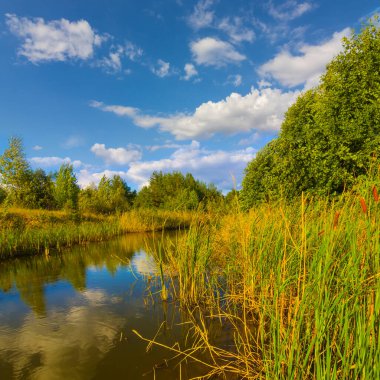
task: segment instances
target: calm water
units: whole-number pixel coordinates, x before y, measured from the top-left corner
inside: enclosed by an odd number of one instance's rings
[[[139,331],[145,337],[153,338],[164,321],[158,340],[165,343],[183,342],[186,331],[181,323],[185,318],[172,303],[164,303],[154,294],[157,290],[155,276],[156,266],[147,248],[155,246],[152,237],[148,235],[129,235],[112,241],[75,248],[56,255],[25,258],[0,263],[0,379],[50,379],[154,379],[180,379],[184,379],[203,372],[193,364],[179,367],[171,360],[168,368],[164,368],[165,359],[169,359],[174,355],[157,347],[146,353],[146,344],[133,334],[132,329]]]

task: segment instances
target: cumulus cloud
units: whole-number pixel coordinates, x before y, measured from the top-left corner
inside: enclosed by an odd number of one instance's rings
[[[189,63],[186,63],[184,67],[185,74],[183,78],[185,80],[189,80],[195,76],[199,75],[198,74],[198,72],[193,64]]]
[[[296,0],[288,0],[279,5],[274,5],[272,0],[269,4],[269,12],[271,16],[278,20],[285,21],[290,21],[299,17],[308,12],[312,10],[316,6],[311,2],[300,2]]]
[[[196,63],[200,65],[220,67],[225,66],[228,64],[236,64],[246,59],[244,55],[238,52],[233,45],[228,42],[224,41],[211,37],[207,37],[190,43],[190,48],[194,59]]]
[[[62,165],[63,164],[69,164],[73,165],[74,168],[78,168],[84,165],[83,164],[80,160],[72,160],[68,157],[63,158],[54,156],[48,156],[46,157],[33,157],[29,159],[32,165],[33,165],[40,168],[45,168],[58,167]]]
[[[93,102],[92,106],[107,112],[111,112],[121,116],[127,116],[131,118],[135,125],[145,128],[157,127],[162,131],[168,132],[175,136],[177,140],[212,136],[216,133],[232,134],[251,131],[266,132],[274,132],[279,130],[285,112],[299,94],[298,90],[283,92],[282,90],[269,88],[259,89],[252,88],[250,92],[244,96],[237,93],[233,93],[225,99],[218,102],[210,101],[202,104],[192,113],[187,114],[181,113],[170,115],[166,117],[145,115],[139,110],[135,108],[116,105],[107,106],[100,102]]]
[[[193,13],[189,16],[188,21],[189,24],[193,29],[198,30],[207,27],[211,25],[214,19],[214,11],[211,10],[212,5],[214,4],[214,0],[200,0],[194,7]]]
[[[163,78],[169,75],[170,73],[170,63],[164,61],[160,59],[157,62],[157,63],[156,67],[152,67],[151,70],[154,74],[161,78]]]
[[[32,149],[36,151],[39,151],[43,149],[43,147],[39,145],[35,145],[35,147],[34,145]]]
[[[251,147],[244,149],[232,151],[225,151],[221,150],[211,151],[202,148],[199,142],[193,141],[187,145],[182,145],[177,149],[167,158],[150,161],[138,161],[130,163],[128,171],[116,171],[108,170],[100,172],[91,172],[87,169],[81,170],[78,174],[78,182],[83,187],[87,186],[92,183],[98,183],[103,175],[110,177],[114,175],[119,175],[129,183],[133,183],[140,187],[148,183],[150,177],[153,171],[161,171],[165,172],[180,171],[184,173],[190,172],[198,179],[208,183],[211,182],[217,185],[221,189],[228,190],[233,188],[235,179],[238,185],[241,182],[244,169],[248,163],[255,157],[256,151]]]
[[[86,20],[72,21],[65,19],[46,21],[42,18],[33,18],[19,17],[14,14],[6,14],[6,23],[12,33],[24,40],[18,51],[18,53],[34,63],[50,61],[64,61],[72,59],[86,60],[92,57],[94,52],[95,47],[100,46],[104,38],[96,33]]]
[[[271,77],[275,79],[284,86],[293,87],[304,84],[306,89],[318,84],[320,76],[325,70],[327,63],[342,50],[342,38],[350,34],[349,27],[339,32],[334,33],[331,39],[319,45],[309,45],[305,44],[299,47],[298,55],[294,55],[287,50],[282,51],[272,59],[261,66],[258,71],[261,76],[266,77]]]
[[[95,143],[91,148],[91,152],[97,156],[102,158],[108,164],[125,165],[137,160],[141,159],[142,155],[141,150],[136,146],[130,146],[126,148],[118,147],[120,148],[106,148],[105,144]]]

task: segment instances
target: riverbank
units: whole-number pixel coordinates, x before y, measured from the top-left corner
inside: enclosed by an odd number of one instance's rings
[[[94,241],[103,241],[125,233],[158,231],[188,228],[196,214],[189,212],[175,212],[143,210],[134,210],[118,215],[107,216],[91,214],[84,214],[80,215],[62,211],[33,210],[10,208],[1,208],[0,213],[0,259],[4,259],[17,256],[42,253],[49,254],[50,250],[61,250],[62,248]]]
[[[167,349],[175,355],[180,351],[188,358],[208,357],[209,375],[223,375],[227,378],[256,379],[380,379],[380,204],[376,189],[370,187],[364,192],[347,194],[334,202],[327,199],[302,199],[292,204],[281,201],[277,203],[260,205],[248,213],[241,213],[237,204],[235,210],[214,223],[192,224],[178,244],[165,252],[164,270],[167,275],[167,286],[172,297],[190,312],[194,345]],[[217,344],[211,337],[210,326],[218,322],[225,331],[227,344]]]

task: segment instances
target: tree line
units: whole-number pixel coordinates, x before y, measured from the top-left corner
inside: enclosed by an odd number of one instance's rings
[[[224,203],[224,198],[221,192],[212,184],[208,185],[195,179],[191,174],[154,172],[151,176],[148,184],[141,189],[138,193],[130,188],[126,182],[119,175],[115,175],[110,178],[103,176],[97,186],[94,184],[82,189],[78,185],[76,176],[72,165],[63,163],[57,172],[48,174],[42,169],[33,170],[26,159],[21,138],[13,137],[9,141],[9,146],[0,157],[0,203],[12,206],[34,209],[64,210],[108,214],[127,211],[133,208],[176,210],[215,209]]]

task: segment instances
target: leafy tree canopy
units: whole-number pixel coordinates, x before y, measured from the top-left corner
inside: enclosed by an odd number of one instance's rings
[[[210,207],[220,202],[223,197],[219,191],[212,185],[206,185],[205,183],[195,180],[191,174],[184,175],[179,172],[166,173],[160,172],[154,172],[151,177],[148,185],[142,188],[136,197],[135,206],[143,208],[157,208],[171,210],[190,210],[197,209],[202,203],[202,207]]]
[[[367,173],[374,156],[378,157],[380,149],[380,29],[373,20],[361,32],[343,40],[343,51],[328,64],[326,72],[322,77],[319,86],[302,94],[287,112],[278,138],[267,145],[247,167],[241,193],[242,206],[246,209],[261,201],[280,197],[293,198],[304,192],[321,195],[339,194],[353,185],[358,177]]]

